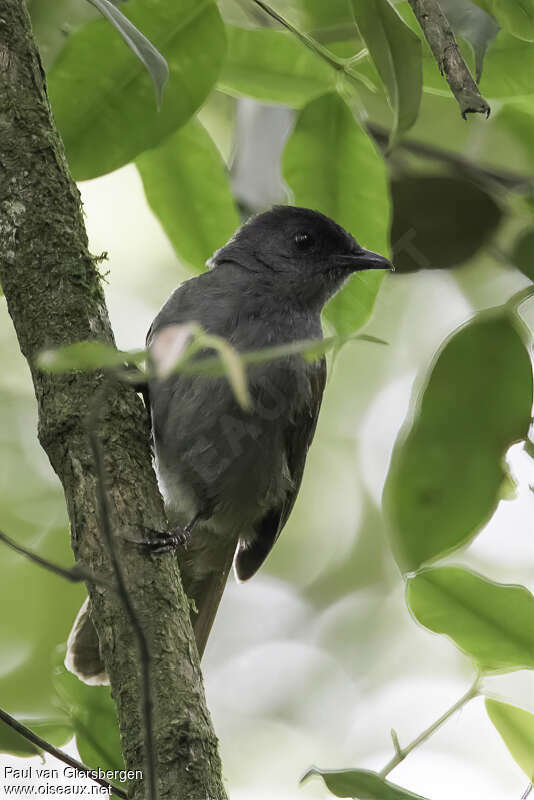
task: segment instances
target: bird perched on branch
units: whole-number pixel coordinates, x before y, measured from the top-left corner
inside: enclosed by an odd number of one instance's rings
[[[200,656],[204,650],[232,564],[240,582],[252,577],[267,557],[287,521],[298,494],[307,454],[314,435],[326,378],[325,357],[313,362],[295,354],[247,367],[250,409],[241,407],[227,378],[176,373],[150,382],[148,391],[157,475],[173,530],[152,540],[152,548],[165,548],[186,542],[179,555],[183,586],[192,603],[192,622]],[[206,333],[225,338],[238,352],[254,351],[298,341],[323,338],[320,317],[325,304],[357,270],[391,268],[386,258],[362,248],[350,234],[322,213],[303,208],[280,205],[249,220],[209,261],[210,270],[183,283],[170,297],[148,330],[147,345],[157,362],[166,358],[176,327],[196,321]],[[69,640],[67,666],[86,680],[103,671],[94,651],[96,638],[86,609],[81,611]]]

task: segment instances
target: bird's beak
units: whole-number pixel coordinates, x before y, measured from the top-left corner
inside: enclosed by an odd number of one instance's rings
[[[395,271],[391,262],[383,256],[372,251],[361,248],[352,253],[335,256],[335,260],[336,266],[343,267],[355,271],[373,269],[385,269]]]

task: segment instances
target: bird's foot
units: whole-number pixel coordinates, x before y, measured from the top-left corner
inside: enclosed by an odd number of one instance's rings
[[[161,532],[153,530],[149,530],[150,536],[143,543],[143,547],[149,552],[153,554],[162,554],[174,551],[180,548],[186,550],[190,544],[192,531],[190,525],[183,527],[176,527],[166,532]]]

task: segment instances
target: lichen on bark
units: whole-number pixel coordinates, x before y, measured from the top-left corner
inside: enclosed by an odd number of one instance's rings
[[[71,525],[73,550],[78,561],[94,573],[110,575],[110,563],[97,522],[95,489],[96,477],[86,426],[88,410],[104,379],[101,373],[72,372],[65,375],[46,374],[35,366],[39,351],[90,338],[114,342],[98,273],[88,248],[78,191],[69,174],[61,142],[54,127],[46,94],[45,79],[23,0],[0,0],[0,279],[21,348],[31,370],[39,416],[39,439],[63,485]],[[166,524],[163,507],[152,468],[146,414],[139,398],[130,387],[117,381],[108,388],[98,433],[105,459],[107,490],[128,587],[151,648],[155,746],[159,796],[183,800],[225,799],[217,741],[209,718],[187,602],[181,587],[177,562],[174,556],[148,557],[135,543],[146,529],[163,530]],[[117,708],[126,767],[137,770],[144,761],[144,736],[136,639],[118,597],[103,586],[89,587],[94,609],[94,617]],[[143,780],[129,787],[133,800],[147,796]]]

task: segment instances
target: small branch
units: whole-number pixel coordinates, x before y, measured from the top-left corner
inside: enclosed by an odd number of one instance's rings
[[[110,790],[119,797],[127,799],[128,795],[124,790],[120,789],[107,781],[94,775],[95,771],[57,748],[37,735],[6,712],[0,708],[0,718],[3,722],[14,730],[41,750],[45,751],[59,760],[83,773],[100,785]]]
[[[452,29],[437,0],[409,0],[410,5],[420,25],[437,62],[441,73],[446,79],[460,107],[462,116],[465,120],[468,113],[482,113],[488,117],[490,113],[490,106],[482,96],[460,52]]]
[[[530,783],[521,797],[521,800],[526,800],[526,798],[528,798],[532,791],[534,787],[534,783]]]
[[[96,575],[81,565],[76,565],[70,568],[63,567],[42,557],[17,543],[0,530],[0,541],[4,543],[9,547],[45,569],[73,583],[86,581],[105,586],[110,589],[114,589],[112,585],[105,577]]]
[[[408,756],[407,755],[424,742],[444,724],[448,719],[468,702],[479,694],[479,676],[467,692],[437,720],[410,743],[405,748],[401,748],[396,734],[393,730],[392,736],[396,753],[393,757],[379,773],[383,779]]]
[[[108,549],[116,583],[117,591],[131,624],[137,641],[140,659],[142,692],[142,709],[145,732],[145,752],[147,796],[151,800],[157,800],[157,783],[153,728],[153,708],[151,688],[151,658],[147,640],[142,626],[130,598],[119,557],[111,524],[111,513],[105,485],[105,468],[97,430],[100,404],[105,393],[106,383],[103,392],[95,397],[88,421],[88,432],[90,445],[93,455],[96,474],[96,494],[102,532]]]

